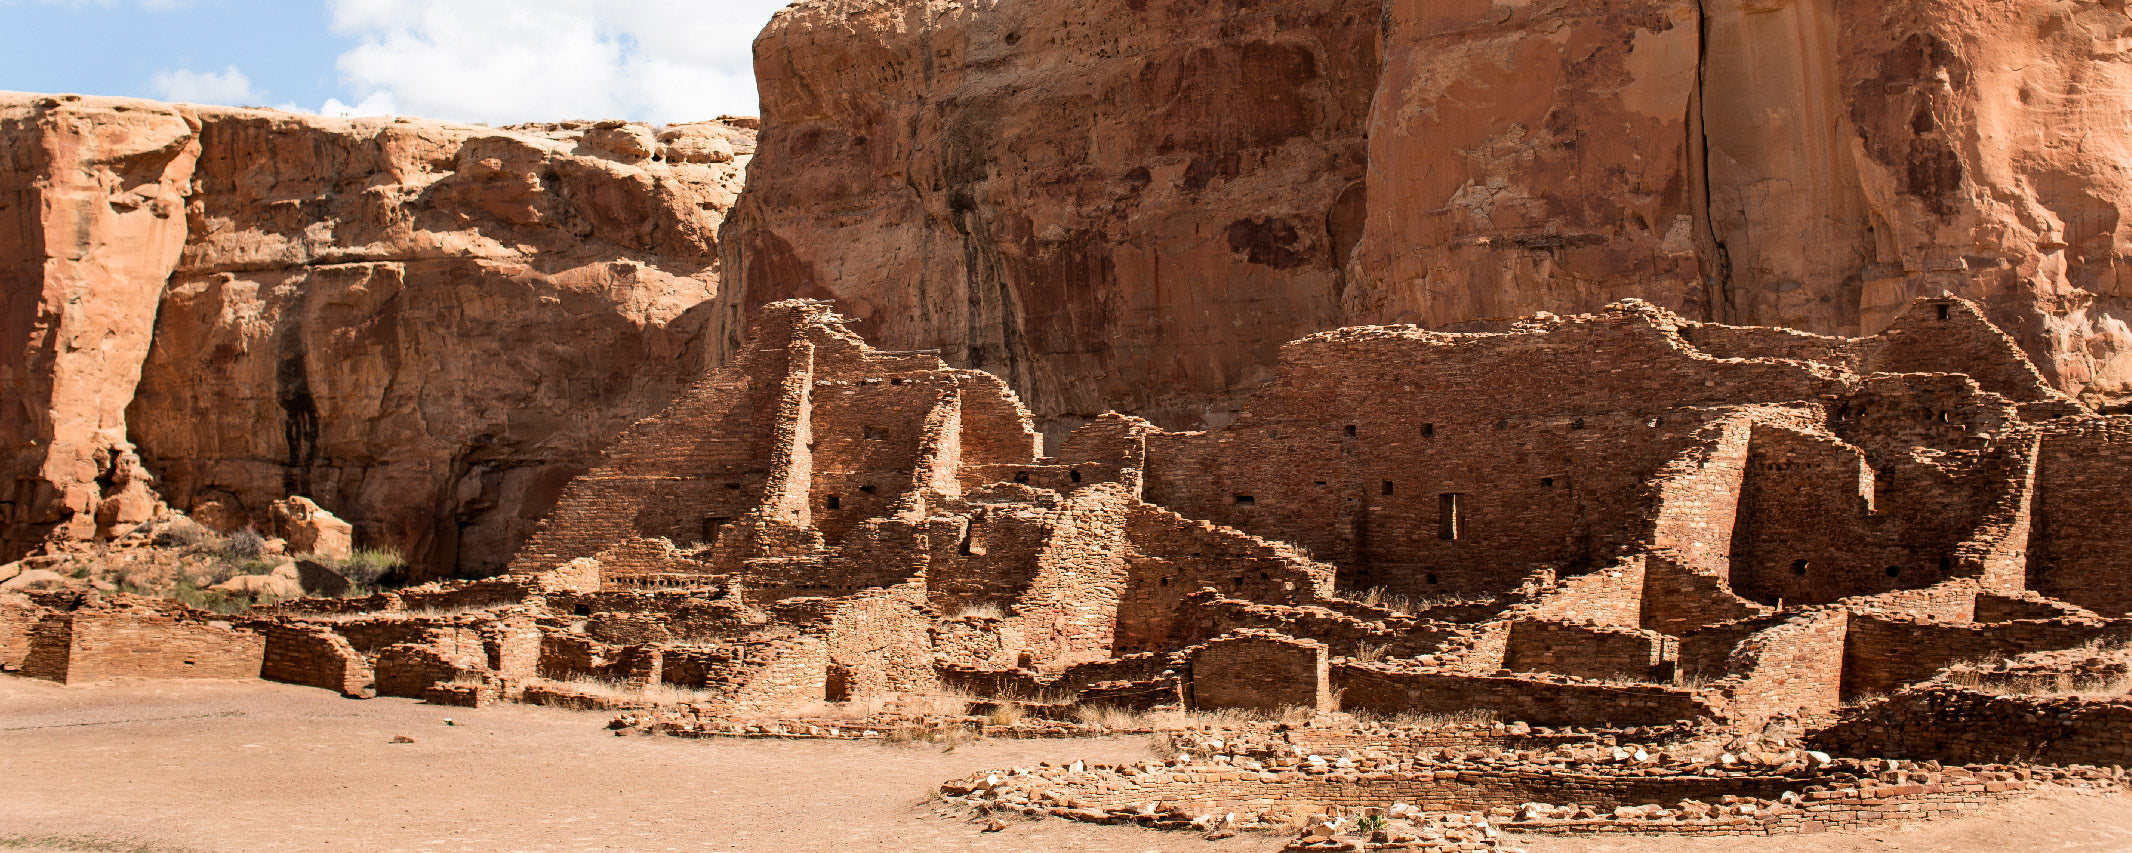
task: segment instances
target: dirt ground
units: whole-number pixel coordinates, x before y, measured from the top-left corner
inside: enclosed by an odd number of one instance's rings
[[[1051,760],[1123,761],[1147,755],[1143,739],[1066,742],[979,742],[944,751],[938,746],[616,737],[602,728],[606,715],[514,706],[476,710],[427,706],[406,699],[347,700],[319,690],[258,682],[135,682],[77,688],[0,676],[0,849],[119,851],[459,851],[662,850],[809,853],[824,851],[1230,853],[1278,850],[1280,840],[1256,836],[1209,843],[1194,835],[1046,820],[1017,822],[993,835],[927,801],[937,782],[982,769]],[[1739,853],[1743,851],[1888,852],[2132,851],[2132,799],[2053,795],[2016,804],[1982,817],[1877,832],[1766,839],[1528,839],[1532,853]]]

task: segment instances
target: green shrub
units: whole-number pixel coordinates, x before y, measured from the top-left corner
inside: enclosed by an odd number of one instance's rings
[[[357,548],[346,558],[330,562],[328,566],[352,584],[365,587],[374,587],[383,578],[406,568],[408,562],[398,553],[389,549],[373,548]]]

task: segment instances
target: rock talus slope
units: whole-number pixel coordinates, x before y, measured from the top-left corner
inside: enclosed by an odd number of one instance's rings
[[[804,0],[779,15],[756,43],[765,117],[760,155],[723,239],[731,282],[719,299],[728,318],[785,295],[836,298],[863,321],[862,332],[891,346],[940,349],[952,362],[1005,375],[1055,433],[1111,406],[1175,426],[1221,423],[1262,379],[1280,341],[1343,323],[1411,322],[1449,328],[1538,310],[1583,311],[1635,295],[1699,319],[1853,335],[1877,333],[1910,298],[1947,291],[1981,301],[2059,387],[2100,406],[2132,398],[2132,298],[2122,200],[2127,197],[2132,23],[2121,3],[1913,0],[1868,4],[1818,0],[1387,1],[1362,5],[1316,0],[1096,0],[1084,3]]]
[[[621,426],[656,409],[708,364],[709,299],[717,290],[716,229],[733,200],[753,142],[750,128],[714,122],[651,128],[612,122],[498,128],[400,120],[351,120],[109,99],[0,95],[0,247],[9,348],[0,358],[7,399],[0,432],[11,440],[0,481],[7,550],[18,554],[52,532],[80,539],[145,516],[158,494],[175,506],[264,524],[267,504],[287,494],[305,494],[357,526],[361,542],[401,548],[427,571],[479,573],[502,563],[568,481]]]

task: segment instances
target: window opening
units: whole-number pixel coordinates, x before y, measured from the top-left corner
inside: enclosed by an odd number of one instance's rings
[[[1395,494],[1395,485],[1393,481],[1389,480],[1383,480],[1381,486],[1381,493],[1385,496],[1391,496]]]
[[[1069,478],[1072,483],[1082,483],[1082,474],[1077,470],[1069,470]]]
[[[1937,318],[1942,321],[1950,319],[1950,306],[1946,304],[1940,304],[1936,306],[1937,310]]]
[[[868,426],[864,430],[864,437],[868,440],[887,440],[889,432],[886,427]]]
[[[1438,539],[1455,540],[1460,537],[1460,495],[1456,493],[1446,493],[1439,496]]]
[[[717,544],[724,529],[732,520],[728,517],[705,517],[702,521],[702,540],[707,544]]]
[[[1791,567],[1792,574],[1796,576],[1803,576],[1807,574],[1810,564],[1807,560],[1802,559],[1794,561]]]
[[[1432,423],[1424,423],[1421,428],[1421,435],[1424,437],[1433,437],[1435,430],[1435,425]]]
[[[1241,494],[1233,495],[1234,504],[1242,506],[1247,506],[1256,504],[1254,495]]]
[[[1885,572],[1888,578],[1895,578],[1900,576],[1902,571],[1901,566],[1891,566],[1886,567]]]
[[[836,510],[841,508],[841,498],[837,495],[828,495],[825,500],[825,507],[830,510]]]
[[[1356,425],[1351,424],[1344,427],[1344,433],[1346,437],[1353,438],[1357,436],[1358,429]]]

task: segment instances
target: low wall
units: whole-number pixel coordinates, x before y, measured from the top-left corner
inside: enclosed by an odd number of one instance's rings
[[[259,634],[233,627],[136,610],[84,610],[46,617],[32,632],[32,651],[23,668],[24,674],[71,684],[127,677],[152,678],[257,678],[261,671],[264,643]]]
[[[1991,624],[1952,623],[1857,614],[1851,618],[1843,666],[1842,698],[1846,700],[1887,695],[1912,684],[1926,681],[1952,663],[2014,657],[2027,652],[2076,648],[2091,642],[2119,643],[2132,641],[2132,619],[2024,620]]]
[[[253,626],[265,639],[263,663],[259,675],[266,679],[323,688],[355,697],[372,696],[372,674],[363,656],[352,647],[345,638],[322,626],[294,625],[264,623]]]
[[[1332,667],[1333,686],[1341,695],[1341,709],[1389,715],[1410,714],[1446,714],[1477,710],[1493,712],[1506,721],[1514,720],[1536,725],[1631,726],[1669,725],[1675,722],[1722,716],[1709,698],[1685,689],[1650,685],[1608,684],[1559,679],[1504,676],[1485,676],[1425,670],[1403,670],[1386,665],[1343,662]]]
[[[2024,762],[2132,767],[2132,696],[2103,699],[1990,694],[1939,684],[1902,692],[1882,702],[1849,711],[1839,723],[1813,736],[1818,747],[1834,753],[1957,763]]]
[[[1549,672],[1597,680],[1654,681],[1670,675],[1672,667],[1666,662],[1666,636],[1653,631],[1585,623],[1531,619],[1513,621],[1505,648],[1504,668],[1519,672]]]

